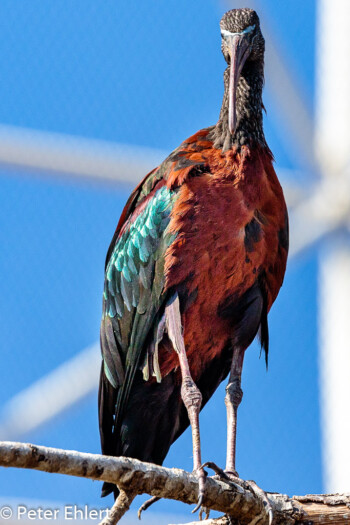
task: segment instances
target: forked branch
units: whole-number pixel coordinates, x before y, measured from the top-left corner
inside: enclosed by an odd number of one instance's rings
[[[0,442],[0,466],[7,467],[27,468],[115,483],[121,490],[121,494],[113,508],[111,514],[103,523],[110,525],[117,523],[129,507],[135,495],[144,493],[159,497],[181,501],[188,504],[197,503],[198,481],[195,475],[179,469],[171,469],[123,457],[112,457],[13,442]],[[274,523],[287,525],[307,523],[319,524],[350,525],[350,495],[303,496],[290,498],[280,494],[267,494],[274,510]],[[232,517],[234,523],[246,524],[253,523],[263,525],[268,522],[268,518],[260,500],[248,490],[240,489],[238,492],[219,480],[207,478],[204,505],[208,508],[219,511]],[[224,517],[220,521],[210,520],[202,523],[226,525]]]

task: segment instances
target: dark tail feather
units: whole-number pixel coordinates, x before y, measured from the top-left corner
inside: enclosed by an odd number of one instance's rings
[[[102,453],[105,455],[115,455],[116,451],[115,443],[113,435],[114,413],[116,398],[116,391],[109,382],[105,375],[103,362],[102,362],[100,378],[99,393],[98,404],[99,402],[99,423],[101,442]],[[101,497],[105,497],[113,492],[116,499],[119,494],[118,488],[112,483],[104,482],[102,488]]]
[[[101,497],[105,497],[112,493],[114,493],[114,497],[115,499],[117,498],[119,494],[119,490],[117,486],[112,483],[108,482],[104,482],[102,488]]]

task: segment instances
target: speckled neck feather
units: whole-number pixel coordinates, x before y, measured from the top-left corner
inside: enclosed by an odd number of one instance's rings
[[[236,110],[237,114],[237,127],[234,136],[230,134],[228,126],[229,98],[229,66],[224,73],[224,94],[223,101],[218,122],[212,131],[210,137],[213,141],[216,148],[226,151],[234,147],[238,149],[244,145],[260,145],[263,147],[267,147],[263,130],[263,122],[262,111],[263,107],[262,98],[262,90],[264,81],[263,66],[263,60],[259,61],[247,61],[243,69],[238,83],[237,90]]]

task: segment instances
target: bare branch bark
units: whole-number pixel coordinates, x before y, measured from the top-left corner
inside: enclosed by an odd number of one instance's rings
[[[117,522],[128,509],[135,495],[145,493],[155,496],[181,501],[188,504],[197,503],[198,481],[195,475],[179,469],[171,469],[128,458],[105,456],[12,442],[0,442],[0,466],[9,467],[26,468],[81,477],[115,483],[121,490],[120,500],[113,506],[109,519],[103,525],[111,525]],[[274,523],[288,525],[307,523],[319,524],[350,525],[350,495],[323,495],[303,496],[290,498],[281,494],[268,494],[274,513]],[[211,509],[220,511],[231,516],[233,523],[263,525],[268,523],[268,518],[262,503],[254,494],[247,490],[236,491],[223,482],[208,477],[206,484],[205,506]],[[226,525],[230,521],[224,517],[217,520],[207,520],[203,523],[214,525]]]
[[[101,521],[100,525],[113,525],[119,522],[123,515],[128,511],[133,500],[136,494],[127,492],[120,488],[120,493],[108,515]]]

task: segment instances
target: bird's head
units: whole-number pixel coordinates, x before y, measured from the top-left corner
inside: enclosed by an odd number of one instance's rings
[[[255,11],[248,8],[243,9],[234,9],[225,13],[220,22],[222,41],[222,51],[230,69],[229,92],[229,130],[231,134],[235,133],[237,121],[236,112],[236,94],[238,82],[245,62],[259,62],[263,63],[265,43],[260,28],[260,23],[259,18]]]

